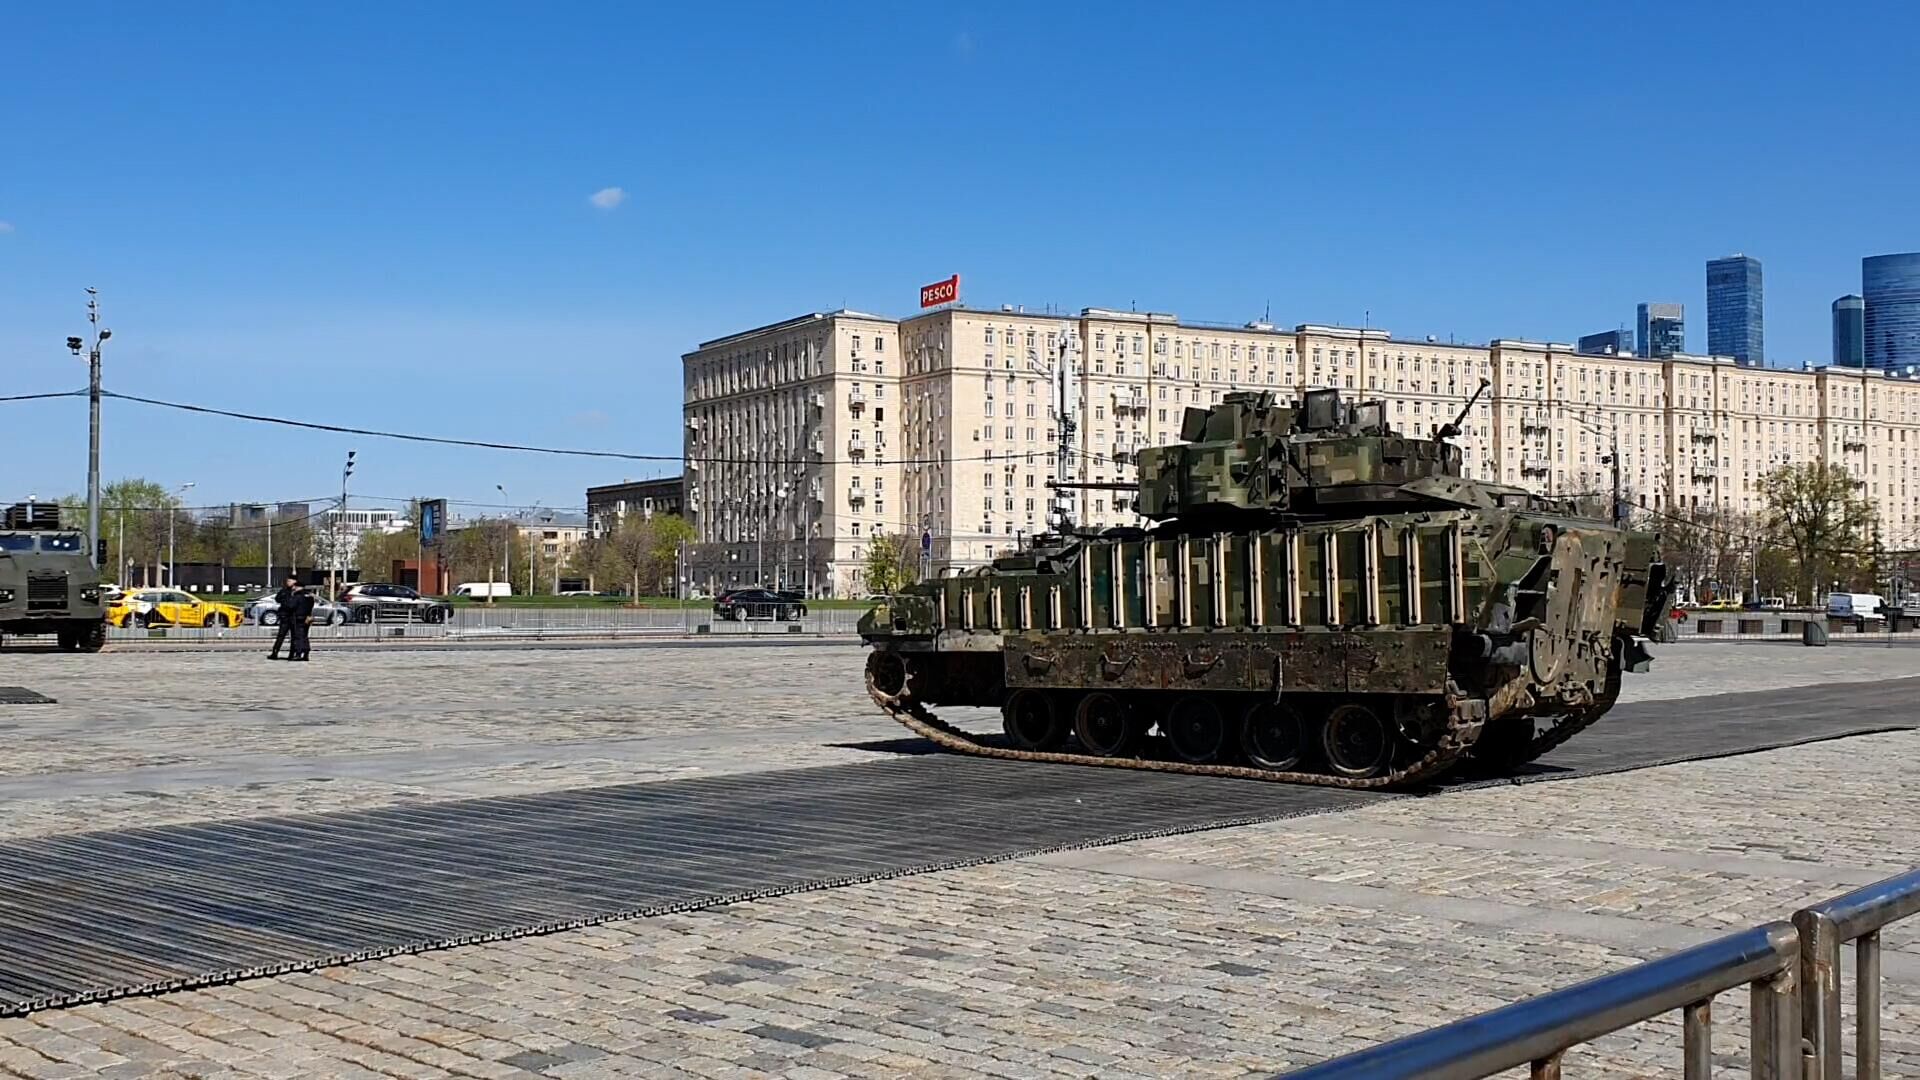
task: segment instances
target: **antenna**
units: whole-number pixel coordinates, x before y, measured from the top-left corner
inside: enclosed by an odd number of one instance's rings
[[[1455,419],[1437,430],[1435,434],[1436,439],[1455,437],[1461,434],[1460,426],[1490,385],[1490,380],[1483,377],[1477,389]]]

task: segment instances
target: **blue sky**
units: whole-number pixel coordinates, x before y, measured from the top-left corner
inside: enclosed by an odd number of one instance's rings
[[[1858,288],[1861,255],[1920,248],[1920,5],[1862,4],[1817,11],[1786,5],[685,5],[348,4],[289,16],[280,5],[64,4],[10,9],[0,52],[0,394],[76,388],[85,374],[60,343],[84,328],[84,286],[99,287],[110,327],[108,386],[130,393],[363,426],[667,455],[679,452],[680,355],[700,340],[817,308],[909,312],[920,284],[960,271],[972,305],[1147,306],[1204,321],[1370,322],[1404,336],[1563,339],[1629,322],[1640,299],[1684,301],[1691,349],[1705,350],[1704,260],[1738,250],[1765,260],[1769,359],[1825,361],[1830,300]],[[649,474],[648,466],[447,449],[275,429],[109,402],[104,471],[196,486],[192,502],[321,496],[336,488],[344,450],[358,448],[357,493],[417,495],[577,506],[587,484]],[[85,479],[85,402],[0,403],[7,495],[77,490]]]

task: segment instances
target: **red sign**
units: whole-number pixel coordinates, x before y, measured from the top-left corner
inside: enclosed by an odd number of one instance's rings
[[[925,286],[920,291],[920,305],[922,309],[957,301],[960,277],[956,274],[948,279]]]

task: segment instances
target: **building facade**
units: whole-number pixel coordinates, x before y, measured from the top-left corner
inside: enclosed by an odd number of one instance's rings
[[[1583,355],[1611,355],[1630,356],[1636,354],[1633,332],[1622,329],[1617,329],[1599,333],[1580,336],[1577,341],[1577,351]]]
[[[1760,261],[1752,257],[1737,254],[1706,263],[1708,323],[1708,354],[1733,357],[1739,365],[1764,367],[1764,337],[1763,273]]]
[[[1509,340],[1474,346],[1395,338],[1384,330],[1318,325],[1202,325],[1168,314],[1086,309],[1075,316],[946,307],[899,322],[843,312],[813,315],[704,345],[688,358],[688,511],[704,542],[692,580],[703,589],[762,583],[800,587],[799,552],[806,549],[814,592],[860,596],[868,546],[888,535],[930,540],[926,569],[937,574],[979,565],[1048,527],[1049,499],[1066,494],[1078,525],[1139,525],[1127,490],[1138,448],[1176,441],[1185,408],[1210,406],[1233,390],[1269,390],[1285,398],[1321,386],[1385,401],[1394,426],[1422,436],[1459,417],[1465,474],[1562,496],[1609,494],[1616,445],[1626,501],[1645,510],[1761,512],[1760,480],[1783,463],[1825,460],[1846,465],[1879,508],[1883,541],[1893,548],[1920,540],[1920,382],[1859,370],[1784,371],[1740,365],[1729,357],[1585,355],[1570,345]],[[1063,462],[1052,375],[1064,355],[1077,431]],[[1062,478],[1089,486],[1058,493],[1048,485]],[[1488,393],[1466,408],[1484,379]]]
[[[1862,293],[1865,305],[1864,328],[1866,367],[1892,372],[1920,365],[1920,252],[1865,257],[1862,266]]]
[[[1663,359],[1685,352],[1684,305],[1648,302],[1637,306],[1637,354],[1640,358]]]
[[[684,484],[681,476],[637,481],[625,480],[618,483],[586,488],[587,516],[596,532],[604,534],[629,513],[638,513],[648,518],[655,514],[681,516],[684,508]]]
[[[883,317],[845,310],[810,314],[703,343],[682,358],[685,384],[685,514],[697,533],[685,574],[693,587],[706,592],[752,585],[805,591],[812,595],[858,595],[870,540],[905,528],[899,509],[900,471],[893,445],[900,432],[900,324]]]
[[[1865,299],[1858,295],[1848,295],[1836,299],[1832,306],[1832,364],[1837,367],[1861,368],[1866,366],[1865,339]]]

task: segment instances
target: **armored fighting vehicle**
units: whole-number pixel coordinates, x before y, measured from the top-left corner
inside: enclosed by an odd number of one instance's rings
[[[19,634],[55,634],[61,649],[96,652],[104,646],[106,629],[99,576],[92,563],[82,532],[61,528],[58,504],[20,503],[8,507],[0,519],[0,636]]]
[[[1317,390],[1284,407],[1269,393],[1231,393],[1211,410],[1187,409],[1179,443],[1139,452],[1136,508],[1152,526],[1048,536],[975,570],[906,587],[862,616],[870,696],[901,723],[948,749],[1003,758],[1144,768],[1365,788],[1413,785],[1477,759],[1483,771],[1509,772],[1593,723],[1615,703],[1623,672],[1647,670],[1647,642],[1672,593],[1652,535],[1577,515],[1567,502],[1463,477],[1455,423],[1414,438],[1389,428],[1383,402],[1344,403],[1337,390]],[[1005,741],[971,734],[935,718],[932,705],[999,708]]]

